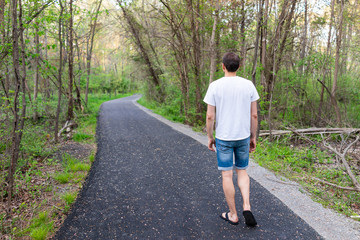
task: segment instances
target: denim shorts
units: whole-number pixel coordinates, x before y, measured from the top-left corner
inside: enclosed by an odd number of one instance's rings
[[[218,165],[218,169],[225,171],[233,169],[234,160],[233,156],[235,156],[235,168],[240,170],[248,168],[249,158],[249,153],[250,137],[242,140],[230,141],[225,141],[216,139],[216,148]]]

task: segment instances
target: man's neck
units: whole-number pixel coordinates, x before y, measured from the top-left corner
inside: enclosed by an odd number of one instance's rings
[[[225,77],[236,77],[236,72],[225,72]]]

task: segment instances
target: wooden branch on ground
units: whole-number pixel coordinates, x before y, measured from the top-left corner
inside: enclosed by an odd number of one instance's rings
[[[65,125],[63,127],[58,133],[58,137],[60,137],[62,132],[67,128],[71,127],[76,126],[76,123],[70,120],[71,121],[66,121]]]
[[[315,177],[312,177],[312,179],[313,179],[320,182],[325,184],[328,185],[341,189],[346,190],[352,191],[356,191],[360,192],[360,189],[348,187],[345,187],[335,184],[319,179]]]
[[[341,163],[345,168],[352,182],[355,187],[356,191],[360,192],[360,184],[351,170],[351,168],[347,161],[345,157],[349,149],[360,140],[360,136],[357,136],[355,140],[348,145],[343,152],[344,153],[341,153],[334,148],[324,140],[322,145],[313,141],[309,138],[305,136],[297,130],[291,129],[290,130],[291,132],[307,141],[311,144],[316,146],[322,150],[324,151],[329,150],[337,155],[341,159]],[[352,130],[354,131],[349,131],[350,133],[359,131],[357,130],[359,129]],[[351,189],[346,189],[349,190]]]
[[[291,133],[294,133],[295,130],[298,133],[309,135],[321,134],[328,133],[355,133],[360,132],[360,128],[309,128],[307,129],[302,129],[290,130],[292,129],[286,130],[272,130],[271,133],[273,135],[283,135]],[[261,130],[259,136],[268,136],[270,135],[270,131],[268,130]]]
[[[357,142],[360,140],[360,136],[357,136],[355,140],[347,146],[343,152],[343,153],[338,152],[337,150],[325,142],[324,145],[325,147],[329,149],[333,152],[340,157],[342,163],[345,168],[356,189],[360,192],[360,185],[356,178],[356,177],[352,172],[350,166],[346,160],[345,156],[346,156],[347,151]]]
[[[311,144],[314,145],[323,151],[324,151],[328,150],[322,146],[316,142],[315,142],[306,136],[304,135],[299,132],[297,131],[299,130],[289,129],[290,131],[291,132],[298,136],[302,138]]]

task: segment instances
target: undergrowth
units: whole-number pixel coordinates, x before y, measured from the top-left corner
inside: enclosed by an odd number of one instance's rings
[[[320,179],[340,186],[347,187],[352,186],[351,180],[347,174],[345,168],[338,164],[335,159],[335,156],[324,152],[315,147],[304,144],[295,143],[291,137],[287,136],[270,142],[268,139],[259,139],[256,150],[251,156],[258,164],[282,176],[299,183],[310,193],[313,199],[325,206],[333,209],[348,216],[358,216],[360,213],[360,192],[345,190],[321,183],[316,179]]]
[[[4,183],[9,165],[8,161],[1,160],[0,169],[0,190],[3,200],[0,204],[0,236],[9,239],[46,239],[52,237],[70,210],[95,158],[95,151],[87,158],[81,160],[60,152],[61,158],[58,158],[59,146],[53,143],[53,120],[51,115],[41,117],[36,121],[30,118],[26,120],[21,145],[21,151],[15,175],[15,181],[14,194],[12,204],[12,218],[8,217],[5,210],[7,193]],[[72,139],[65,139],[83,143],[94,145],[95,141],[95,134],[98,112],[101,104],[106,101],[132,95],[130,94],[124,94],[111,97],[103,94],[90,94],[89,97],[88,105],[84,112],[77,112],[75,121],[79,125],[74,131]],[[0,142],[0,154],[4,153],[9,146],[7,142]],[[56,99],[54,99],[46,105],[55,105]],[[6,129],[1,129],[0,134],[6,135]],[[31,111],[27,115],[32,116]],[[37,110],[44,111],[42,108]],[[62,122],[66,119],[61,119]]]

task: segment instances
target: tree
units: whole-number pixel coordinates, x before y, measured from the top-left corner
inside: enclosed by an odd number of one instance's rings
[[[69,22],[69,29],[68,50],[68,62],[69,74],[68,95],[68,104],[67,119],[68,121],[72,120],[74,116],[73,107],[74,102],[73,95],[73,55],[73,27],[73,0],[70,0],[69,7],[69,15],[70,13]]]
[[[98,18],[100,11],[99,11],[103,0],[99,0],[98,4],[95,9],[95,13],[94,11],[90,16],[90,30],[89,35],[86,40],[86,60],[87,78],[85,94],[85,104],[87,104],[88,100],[88,96],[89,82],[91,71],[91,62],[93,49],[95,33],[96,33],[96,29]]]

